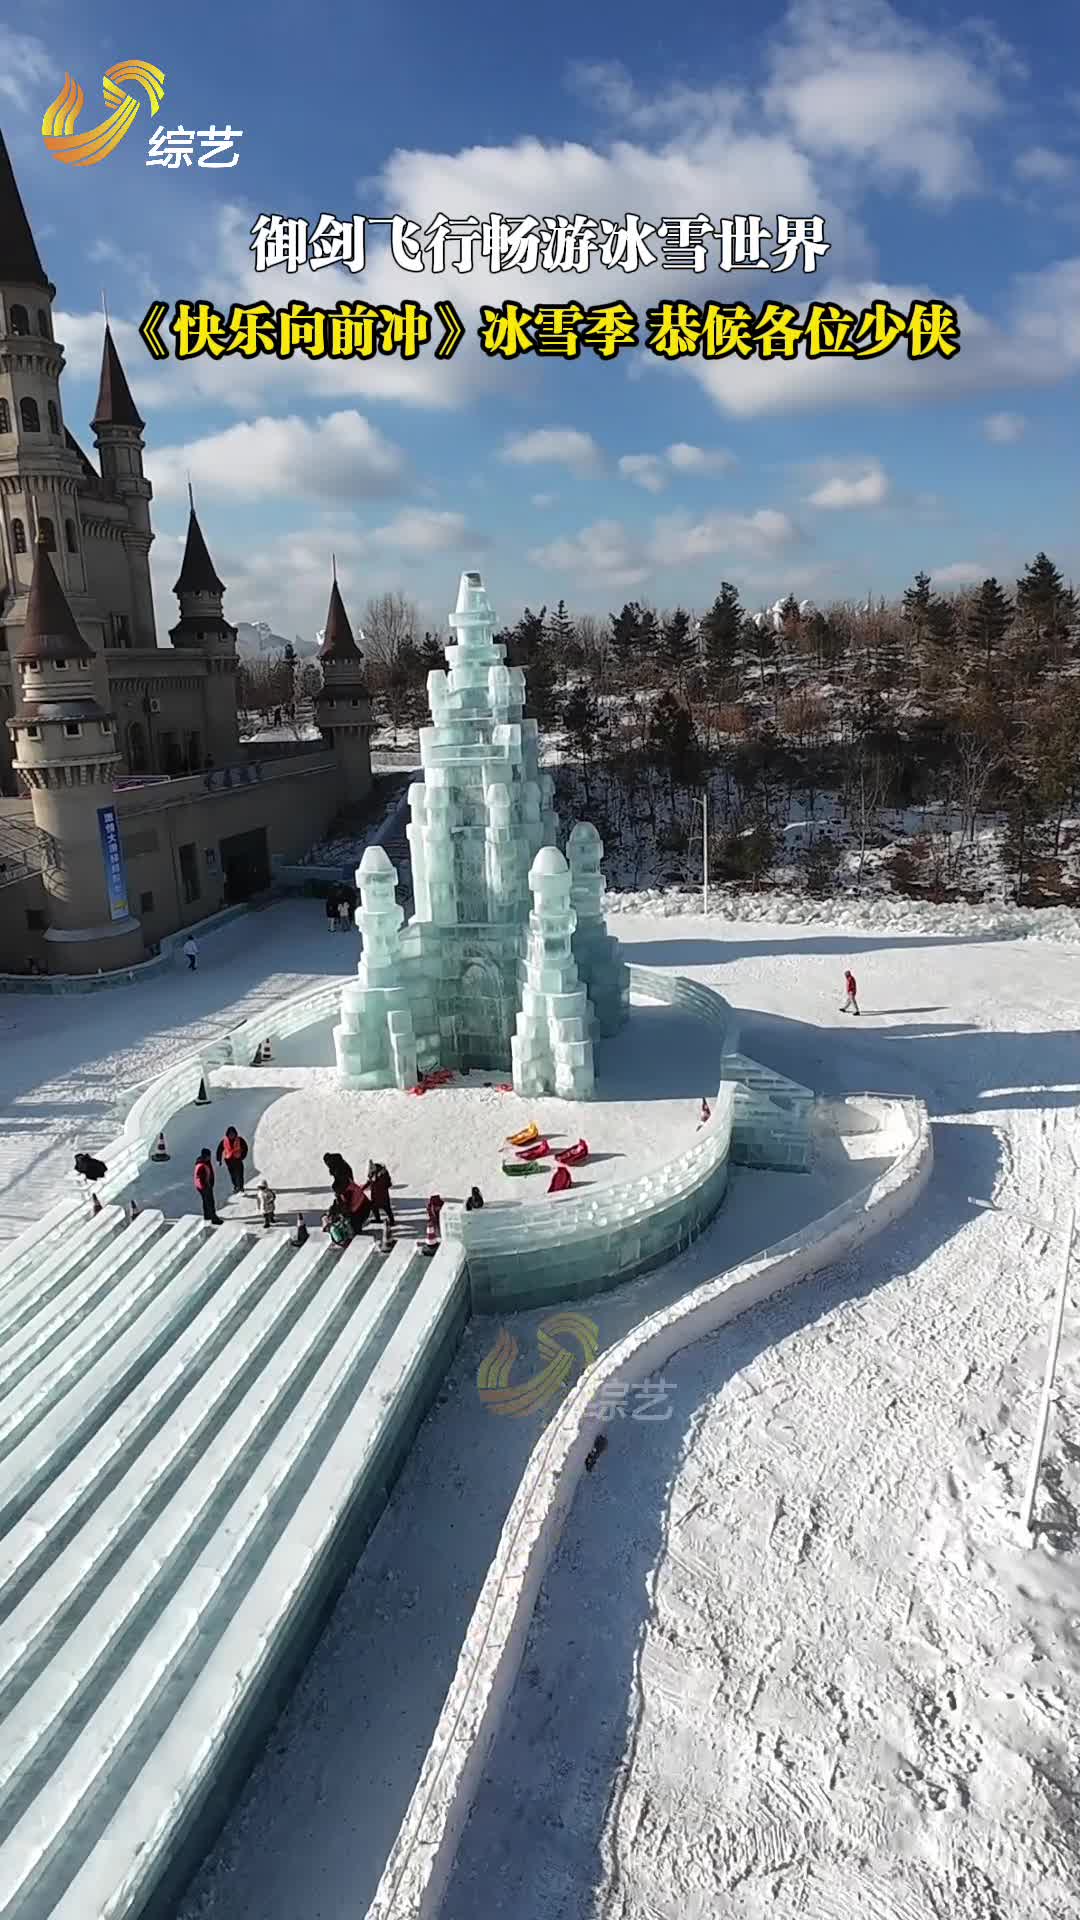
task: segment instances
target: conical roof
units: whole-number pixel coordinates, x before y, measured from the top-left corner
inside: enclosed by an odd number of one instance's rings
[[[2,132],[0,130],[0,282],[30,285],[44,289],[51,298],[55,291],[44,270],[18,188]]]
[[[39,532],[23,630],[13,654],[16,661],[68,661],[91,662],[94,658],[93,651],[79,631],[42,536]]]
[[[144,424],[137,410],[108,324],[106,323],[103,346],[101,371],[97,401],[91,424],[95,429],[102,425],[124,426],[141,430]]]
[[[178,596],[189,593],[201,593],[222,596],[226,590],[215,571],[192,502],[190,506],[187,536],[181,569],[173,591]]]
[[[320,655],[322,661],[341,661],[352,660],[362,663],[362,656],[355,640],[342,600],[336,577],[333,581]]]

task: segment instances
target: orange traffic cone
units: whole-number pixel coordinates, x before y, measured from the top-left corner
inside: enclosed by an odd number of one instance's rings
[[[266,1064],[271,1062],[273,1058],[270,1039],[263,1039],[262,1046],[262,1063]]]
[[[170,1160],[163,1131],[158,1135],[156,1144],[149,1157],[152,1162],[164,1162]]]

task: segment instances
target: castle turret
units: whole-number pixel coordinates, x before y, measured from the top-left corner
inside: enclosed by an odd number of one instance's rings
[[[144,945],[139,921],[128,910],[122,853],[112,785],[121,764],[113,716],[95,695],[95,654],[78,629],[43,538],[39,534],[23,627],[13,655],[20,682],[20,706],[9,726],[15,745],[17,771],[31,796],[35,823],[44,840],[43,876],[50,923],[45,938],[53,972],[82,974],[128,966],[143,959]]]
[[[150,519],[152,488],[143,468],[144,424],[135,406],[110,328],[106,322],[97,402],[91,424],[98,452],[103,495],[123,502],[128,516],[122,537],[129,575],[132,616],[131,645],[148,648],[156,646],[156,629],[148,555],[154,536]]]
[[[206,657],[209,675],[204,726],[206,754],[218,767],[235,759],[238,736],[236,700],[236,629],[224,617],[223,604],[225,588],[214,567],[194,508],[193,497],[189,484],[189,519],[182,565],[173,590],[179,601],[180,620],[169,632],[173,648],[196,650]]]
[[[0,133],[0,582],[6,578],[9,588],[2,616],[10,651],[14,653],[26,606],[38,535],[42,536],[66,595],[84,631],[99,642],[105,634],[100,613],[88,597],[79,502],[81,462],[64,428],[60,391],[64,352],[54,337],[52,308],[56,290],[45,272]]]
[[[372,707],[362,656],[346,614],[335,571],[319,658],[322,671],[322,685],[316,700],[316,721],[326,743],[332,747],[341,768],[344,805],[355,805],[364,798],[371,786],[370,738],[373,725]]]

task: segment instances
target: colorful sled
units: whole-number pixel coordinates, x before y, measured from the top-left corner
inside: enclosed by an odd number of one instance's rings
[[[566,1165],[558,1165],[555,1170],[548,1188],[548,1193],[553,1194],[563,1192],[571,1189],[574,1184],[569,1169]]]
[[[526,1126],[507,1138],[507,1144],[516,1147],[523,1147],[539,1139],[539,1129],[535,1122],[531,1122]]]
[[[535,1142],[531,1145],[518,1150],[516,1157],[519,1161],[530,1161],[537,1160],[547,1157],[551,1151],[548,1141],[544,1138]]]
[[[574,1145],[566,1149],[556,1151],[554,1157],[557,1162],[564,1166],[570,1167],[583,1164],[588,1158],[589,1150],[587,1142],[583,1139],[579,1139]]]
[[[548,1168],[538,1160],[527,1162],[502,1162],[502,1172],[509,1176],[522,1176],[534,1174],[544,1174],[548,1172]]]

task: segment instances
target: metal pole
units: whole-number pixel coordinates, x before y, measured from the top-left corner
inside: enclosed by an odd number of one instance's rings
[[[1027,1533],[1033,1531],[1033,1513],[1042,1461],[1047,1435],[1056,1367],[1061,1340],[1071,1267],[1071,1259],[1076,1227],[1076,1208],[1074,1200],[1067,1210],[1059,1287],[1051,1332],[1039,1415],[1032,1450],[1028,1479],[1021,1516],[1022,1524]]]
[[[708,790],[707,785],[703,791],[702,801],[703,815],[703,912],[707,917],[709,909],[708,819]]]

